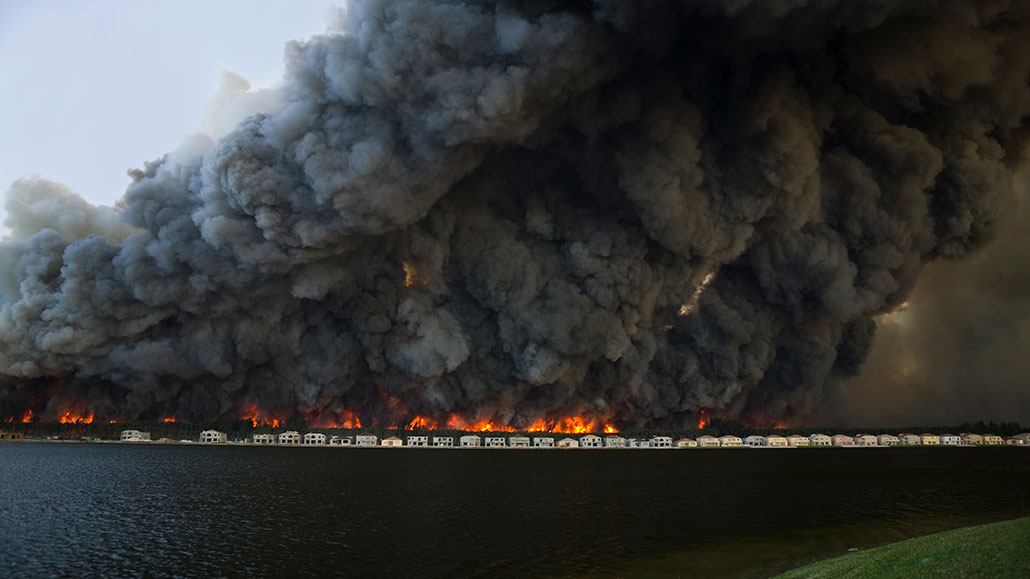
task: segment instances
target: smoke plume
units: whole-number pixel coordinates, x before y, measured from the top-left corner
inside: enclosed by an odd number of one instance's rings
[[[858,374],[874,341],[876,318],[905,302],[926,263],[964,258],[992,239],[1003,220],[1030,136],[1030,4],[1024,1],[656,2],[578,1],[445,2],[373,0],[353,3],[324,35],[286,46],[287,76],[267,111],[247,117],[215,141],[198,140],[137,170],[116,211],[89,206],[63,186],[37,178],[20,179],[8,192],[10,239],[0,244],[0,416],[17,416],[28,407],[45,416],[76,400],[104,418],[175,416],[195,420],[241,415],[256,407],[269,414],[357,415],[386,424],[416,415],[524,426],[542,418],[588,416],[627,426],[685,424],[702,409],[752,420],[802,417],[819,405],[826,388]]]

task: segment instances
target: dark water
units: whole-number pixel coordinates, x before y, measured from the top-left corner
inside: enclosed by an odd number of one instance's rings
[[[10,443],[0,445],[0,577],[339,576],[354,577],[765,576],[815,558],[957,526],[1030,515],[1030,450],[1014,448],[908,449],[591,451],[587,450],[521,451],[408,449],[330,449]]]

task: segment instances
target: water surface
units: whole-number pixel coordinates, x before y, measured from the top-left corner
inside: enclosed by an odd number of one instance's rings
[[[289,576],[417,577],[692,576],[762,577],[816,558],[953,527],[1030,515],[1030,450],[1016,448],[573,450],[360,449],[161,445],[0,443],[0,577],[196,577]]]

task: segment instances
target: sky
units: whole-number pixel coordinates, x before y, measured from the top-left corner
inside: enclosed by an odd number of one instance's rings
[[[201,128],[207,106],[220,87],[223,71],[238,73],[256,88],[271,86],[282,77],[284,44],[290,40],[307,38],[324,30],[338,1],[316,0],[253,3],[245,0],[206,2],[191,0],[133,2],[121,0],[72,1],[68,0],[0,0],[0,151],[0,188],[5,191],[12,181],[31,173],[66,184],[92,203],[111,205],[120,197],[129,181],[125,171],[173,150],[186,135]]]

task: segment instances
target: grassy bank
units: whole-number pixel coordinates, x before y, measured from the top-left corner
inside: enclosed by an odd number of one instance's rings
[[[774,579],[850,578],[857,579],[945,577],[954,578],[1005,578],[1030,577],[1030,517],[1003,522],[962,528],[908,540],[815,563],[779,575]]]

